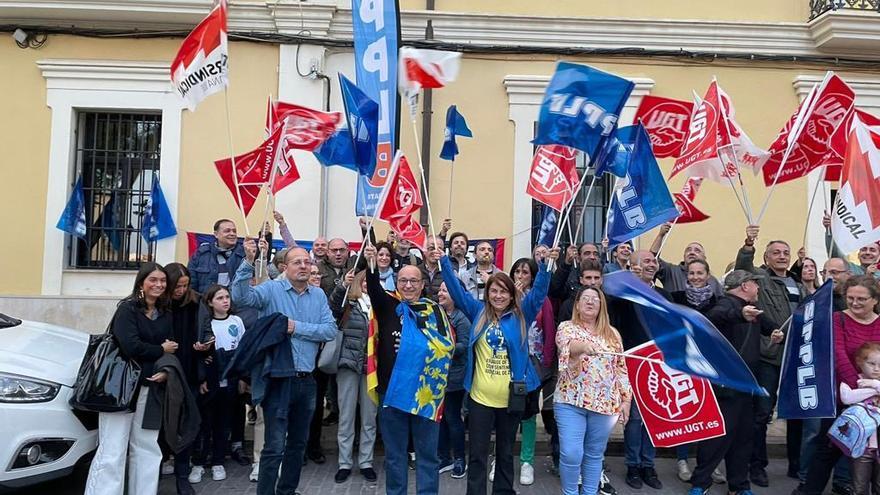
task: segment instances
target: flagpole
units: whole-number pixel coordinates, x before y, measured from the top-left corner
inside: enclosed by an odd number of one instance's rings
[[[806,252],[807,235],[810,223],[811,214],[816,197],[819,187],[824,181],[820,179],[815,186],[812,194],[807,213],[803,237],[803,245]]]
[[[428,185],[423,165],[420,139],[418,133],[416,118],[415,118],[417,110],[415,106],[417,101],[417,93],[415,98],[407,98],[410,108],[411,120],[414,139],[417,151],[418,163],[422,181],[422,186],[425,193],[425,204],[427,208],[430,229],[432,237],[437,237],[432,214],[428,190]],[[440,269],[442,272],[442,267]]]
[[[806,116],[812,112],[818,100],[817,95],[827,84],[831,72],[827,72],[821,84],[815,84],[811,90],[807,97],[808,107],[802,106],[789,133],[787,145],[785,152],[775,175],[774,180],[764,202],[760,212],[756,220],[756,224],[759,224],[765,212],[783,169],[797,140],[802,132],[806,122]]]
[[[239,184],[232,139],[231,120],[231,115],[228,94],[228,86],[224,88],[226,118],[228,141],[231,164],[232,164],[232,175],[239,209],[242,215],[246,237],[250,238],[250,233],[246,215],[244,209]]]
[[[558,247],[559,242],[563,231],[562,227],[562,223],[568,221],[569,214],[577,196],[582,188],[583,184],[586,181],[581,180],[578,189],[577,193],[574,194],[567,205],[564,205],[559,217],[553,243],[552,248]],[[587,192],[585,202],[588,200],[596,180],[596,176],[594,175]],[[554,264],[552,259],[547,264],[547,271],[552,271]]]
[[[455,170],[454,163],[454,156],[450,166],[449,198],[448,207],[448,213],[447,218],[452,218],[451,213],[453,195],[453,191],[454,171]]]
[[[594,354],[599,354],[615,356],[623,357],[629,359],[634,359],[644,361],[649,363],[661,365],[665,365],[665,363],[661,360],[635,355],[623,353],[610,352],[606,352],[597,352]]]
[[[744,186],[741,174],[739,162],[737,155],[736,148],[731,140],[730,144],[730,148],[733,158],[733,163],[737,174],[738,180],[742,194],[742,204],[745,214],[750,225],[751,225],[753,216],[747,192]],[[722,115],[722,119],[724,123],[728,138],[730,140],[731,133],[729,124],[729,116],[726,112],[723,101],[719,95],[719,104]],[[716,82],[716,90],[717,88],[717,79],[713,77],[713,82]],[[728,178],[731,182],[731,186],[735,188],[729,176]],[[722,167],[724,167],[724,163],[722,160]],[[725,169],[724,174],[728,175]]]
[[[594,174],[590,186],[588,190],[588,193],[584,200],[584,205],[578,219],[575,234],[575,239],[579,239],[581,229],[586,210],[589,206],[589,199],[590,193],[597,178]]]
[[[678,217],[671,223],[669,230],[663,238],[657,252],[655,255],[656,259],[659,261],[662,252],[668,240],[673,229],[677,224]]]

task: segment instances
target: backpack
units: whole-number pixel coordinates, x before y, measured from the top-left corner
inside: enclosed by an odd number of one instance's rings
[[[857,458],[863,455],[867,447],[870,437],[876,432],[880,423],[880,411],[877,407],[860,403],[849,407],[835,420],[828,432],[829,439],[847,456],[851,458]]]

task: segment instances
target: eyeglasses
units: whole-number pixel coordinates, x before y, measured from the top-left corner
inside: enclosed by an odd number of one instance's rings
[[[348,248],[336,248],[334,249],[332,248],[328,250],[332,252],[344,252],[348,250]]]
[[[824,269],[819,273],[823,276],[827,274],[833,276],[839,275],[844,273],[848,273],[848,270],[832,270],[834,269],[824,270]]]
[[[598,303],[602,300],[599,297],[595,296],[583,296],[579,299],[581,302],[594,303]]]
[[[412,286],[416,286],[422,283],[422,279],[411,279],[401,278],[397,281],[399,286],[405,286],[409,285]]]
[[[308,265],[312,262],[309,258],[303,258],[301,259],[294,259],[287,262],[284,264],[291,265],[299,265],[303,266]]]
[[[865,303],[872,299],[873,298],[867,297],[856,297],[846,296],[846,301],[851,303],[852,302]]]

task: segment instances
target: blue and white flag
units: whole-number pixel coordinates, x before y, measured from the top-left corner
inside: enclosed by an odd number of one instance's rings
[[[333,134],[316,149],[312,153],[322,166],[339,166],[357,172],[358,170],[350,131],[346,126],[339,129]]]
[[[537,244],[543,244],[547,246],[552,246],[556,232],[556,228],[558,220],[557,212],[553,208],[543,204],[543,217],[537,237]]]
[[[177,232],[171,213],[163,194],[159,181],[158,176],[154,173],[151,192],[149,199],[145,208],[141,232],[144,239],[149,242],[163,239],[175,236]]]
[[[82,180],[82,176],[79,176],[75,184],[70,197],[55,227],[75,237],[84,238],[87,230],[84,194]]]
[[[594,162],[596,167],[595,174],[599,178],[606,172],[618,177],[623,178],[626,176],[633,149],[632,145],[627,145],[621,142],[618,138],[618,130],[616,127],[610,136],[605,140]]]
[[[356,216],[373,215],[391,165],[394,152],[397,148],[397,107],[399,22],[398,2],[390,0],[379,2],[371,0],[352,0],[351,5],[354,51],[355,79],[365,94],[378,104],[378,128],[375,152],[376,158],[375,171],[367,176],[359,175],[356,208]]]
[[[376,167],[376,153],[379,111],[379,105],[364,93],[361,89],[340,73],[339,77],[346,117],[353,146],[355,162],[361,176],[371,177]]]
[[[833,327],[832,317],[833,309],[833,282],[828,280],[796,309],[792,316],[791,325],[787,333],[782,363],[780,383],[778,394],[778,414],[780,418],[789,419],[828,418],[836,416],[836,399],[837,393],[834,376]]]
[[[454,161],[456,156],[459,152],[455,136],[474,137],[466,122],[464,116],[458,112],[456,105],[451,105],[447,110],[444,142],[440,154],[441,159]]]
[[[643,325],[663,353],[665,365],[685,373],[704,378],[713,383],[744,392],[766,396],[767,392],[757,383],[749,368],[727,339],[721,334],[707,318],[697,311],[668,301],[647,284],[641,281],[629,271],[621,270],[605,276],[602,288],[606,294],[632,302]]]
[[[110,192],[110,199],[104,205],[102,209],[97,222],[101,227],[101,231],[108,241],[114,250],[118,251],[122,249],[123,241],[126,231],[125,226],[120,223],[121,218],[116,215],[119,208],[116,204],[118,199],[118,195],[116,191]]]
[[[581,150],[591,157],[595,156],[603,142],[616,128],[620,113],[634,86],[631,81],[584,65],[560,62],[546,90],[539,116],[537,134],[533,144],[560,144]]]
[[[610,245],[617,245],[634,238],[664,223],[674,220],[679,214],[662,173],[653,154],[649,137],[643,126],[640,124],[619,129],[618,138],[624,146],[632,149],[624,178],[618,180],[609,208],[608,240]]]

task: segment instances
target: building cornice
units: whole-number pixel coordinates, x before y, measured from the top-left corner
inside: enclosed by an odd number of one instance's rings
[[[838,74],[853,90],[856,95],[856,103],[857,107],[874,114],[880,113],[880,77],[872,79],[870,78],[855,78],[847,76],[843,74]],[[806,97],[813,85],[821,82],[824,76],[820,75],[800,75],[795,77],[793,84],[796,94],[801,101]]]
[[[145,92],[172,93],[172,88],[169,77],[170,71],[168,62],[103,60],[48,59],[37,61],[37,65],[46,81],[47,89],[110,89],[117,90],[134,89]]]

